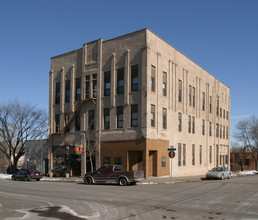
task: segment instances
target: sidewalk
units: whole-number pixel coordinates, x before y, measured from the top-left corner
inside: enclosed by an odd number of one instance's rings
[[[173,177],[166,176],[162,177],[149,177],[146,179],[145,179],[138,183],[136,184],[172,184],[178,182],[194,182],[201,181],[201,178],[204,178],[204,176],[200,176],[182,177]],[[63,177],[43,177],[41,181],[45,181],[64,182],[76,182],[78,183],[83,182],[83,177],[71,177],[67,178]]]
[[[199,176],[181,177],[175,177],[166,176],[162,177],[149,177],[139,183],[140,184],[170,184],[180,182],[196,182],[201,181],[202,178],[205,178],[205,176]]]

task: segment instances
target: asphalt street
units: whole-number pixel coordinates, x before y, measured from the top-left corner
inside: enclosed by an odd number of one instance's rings
[[[35,219],[63,219],[61,220],[110,219],[173,219],[258,219],[258,174],[253,176],[237,177],[227,180],[207,180],[188,182],[178,182],[166,184],[140,184],[133,186],[128,186],[122,187],[114,185],[86,185],[82,183],[62,182],[30,182],[6,180],[0,180],[0,219],[6,220]]]

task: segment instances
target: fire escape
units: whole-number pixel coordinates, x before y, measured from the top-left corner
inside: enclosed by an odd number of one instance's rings
[[[79,100],[76,105],[75,108],[74,112],[68,113],[65,118],[65,123],[63,128],[57,132],[55,133],[58,134],[59,134],[63,136],[67,131],[73,120],[74,120],[75,116],[79,114],[82,107],[84,103],[89,102],[94,102],[92,103],[96,104],[96,98],[89,98],[87,99]]]

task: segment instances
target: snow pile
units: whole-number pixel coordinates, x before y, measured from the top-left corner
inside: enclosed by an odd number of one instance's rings
[[[12,174],[6,174],[0,173],[0,179],[11,179]]]
[[[257,174],[258,172],[254,170],[247,170],[249,171],[244,171],[236,172],[236,174],[241,176],[252,175]]]

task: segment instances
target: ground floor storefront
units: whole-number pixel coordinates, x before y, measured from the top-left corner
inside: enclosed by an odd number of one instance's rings
[[[143,140],[119,141],[115,141],[101,142],[99,148],[99,153],[92,156],[86,155],[86,149],[84,146],[81,153],[76,152],[76,146],[67,144],[59,146],[57,145],[50,146],[51,151],[49,155],[50,171],[49,173],[53,176],[81,176],[85,173],[104,165],[112,164],[117,165],[122,165],[124,170],[133,171],[138,171],[136,170],[144,171],[145,177],[154,176],[163,176],[170,175],[170,159],[168,155],[169,142],[164,140],[151,140],[141,139]],[[96,159],[97,155],[99,163],[96,163]]]
[[[116,141],[102,142],[101,145],[100,155],[101,159],[101,165],[111,164],[115,164],[122,165],[124,170],[133,171],[138,171],[136,170],[144,171],[146,178],[150,176],[165,176],[170,174],[170,163],[168,155],[169,142],[162,140],[144,140],[126,141]]]

